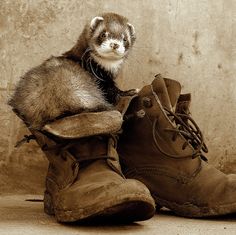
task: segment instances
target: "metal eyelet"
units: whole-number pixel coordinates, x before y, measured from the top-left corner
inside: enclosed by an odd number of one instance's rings
[[[136,112],[136,117],[139,118],[145,118],[143,117],[147,114],[146,113],[143,109],[140,110]]]
[[[142,99],[142,103],[144,107],[149,108],[151,108],[153,105],[151,99],[148,97],[143,97]]]

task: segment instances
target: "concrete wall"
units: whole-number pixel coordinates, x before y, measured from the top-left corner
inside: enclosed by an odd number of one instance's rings
[[[125,79],[120,79],[119,83],[122,88],[140,87],[151,82],[155,74],[161,73],[165,76],[178,80],[183,86],[183,92],[191,92],[193,97],[192,108],[192,114],[204,133],[210,151],[208,155],[211,163],[227,172],[236,172],[236,81],[235,77],[236,59],[236,21],[235,16],[236,4],[234,0],[220,0],[216,1],[206,0],[112,0],[57,0],[2,0],[0,6],[0,91],[0,165],[5,168],[14,165],[18,168],[27,169],[34,167],[38,169],[45,169],[46,161],[41,152],[34,142],[17,149],[13,145],[28,131],[21,122],[10,110],[6,102],[20,76],[29,69],[52,55],[59,55],[74,44],[86,21],[101,12],[113,11],[127,16],[136,28],[137,36],[137,41],[132,53],[125,66],[123,73]]]

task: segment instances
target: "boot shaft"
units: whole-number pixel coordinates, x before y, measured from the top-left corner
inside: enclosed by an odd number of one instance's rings
[[[79,168],[78,169],[78,164],[76,164],[76,160],[74,156],[67,151],[60,151],[54,147],[57,146],[57,142],[51,138],[39,131],[35,131],[31,130],[32,134],[36,137],[36,140],[46,156],[49,162],[49,165],[46,180],[46,188],[50,188],[54,191],[57,191],[68,186],[68,185],[72,184],[75,179],[77,176]]]

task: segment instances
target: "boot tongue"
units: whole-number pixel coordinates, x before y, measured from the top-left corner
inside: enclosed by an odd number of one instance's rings
[[[168,110],[172,110],[172,107],[168,92],[165,82],[163,78],[160,74],[158,74],[151,84],[152,86],[153,91],[156,93],[163,107],[167,108]]]
[[[179,82],[171,79],[165,78],[164,79],[168,93],[169,97],[172,107],[175,107],[180,96],[181,96],[180,94],[181,90],[181,86]]]
[[[176,106],[178,99],[180,95],[181,87],[180,83],[174,80],[166,78],[163,78],[159,73],[153,81],[152,84],[153,91],[154,90],[158,96],[163,107],[167,108],[169,110],[174,110],[172,109]]]

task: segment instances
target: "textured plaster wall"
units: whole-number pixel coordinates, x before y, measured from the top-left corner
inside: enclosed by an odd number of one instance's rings
[[[52,55],[59,55],[74,44],[86,21],[101,12],[112,11],[127,16],[134,25],[137,33],[137,42],[125,66],[123,73],[123,78],[118,81],[122,88],[140,87],[151,82],[155,74],[160,73],[166,76],[180,81],[183,87],[183,92],[192,92],[192,112],[193,116],[203,131],[210,150],[208,155],[211,163],[228,172],[236,172],[236,81],[235,77],[236,63],[236,0],[219,0],[215,1],[207,0],[112,0],[16,0],[1,0],[0,7],[0,132],[0,165],[6,168],[14,164],[19,168],[27,170],[34,167],[38,169],[45,168],[46,161],[41,152],[34,142],[17,149],[13,146],[27,131],[23,124],[10,110],[6,102],[20,76],[30,68],[37,65],[42,61]]]

